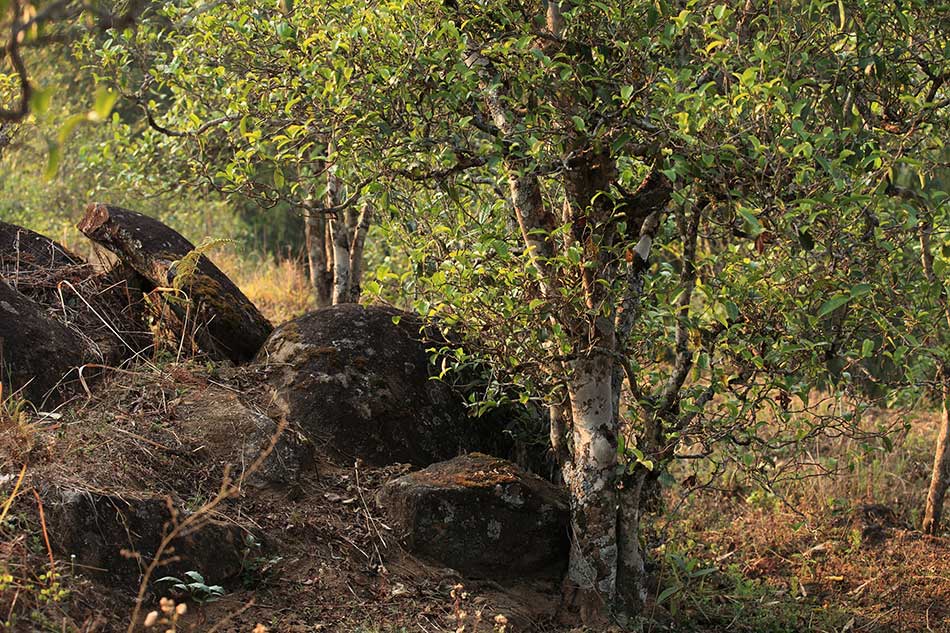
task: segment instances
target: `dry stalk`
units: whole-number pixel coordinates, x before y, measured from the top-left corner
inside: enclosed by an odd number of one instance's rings
[[[175,539],[193,533],[205,526],[209,522],[214,511],[228,499],[239,495],[247,477],[259,470],[275,448],[280,437],[286,428],[287,422],[282,419],[267,446],[235,482],[230,478],[230,467],[226,466],[221,485],[217,494],[205,504],[179,522],[178,513],[171,505],[171,499],[167,500],[172,513],[170,521],[171,527],[167,530],[146,569],[140,583],[134,606],[126,633],[133,633],[138,622],[149,583],[156,569],[168,561],[163,557],[166,552],[173,551],[171,544]]]

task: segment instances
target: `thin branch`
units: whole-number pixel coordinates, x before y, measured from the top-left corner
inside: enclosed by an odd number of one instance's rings
[[[20,90],[20,98],[18,107],[14,109],[0,109],[0,121],[15,122],[22,120],[29,112],[30,99],[33,93],[33,89],[28,77],[27,70],[20,54],[18,41],[21,30],[20,19],[21,9],[20,0],[11,0],[10,8],[11,14],[11,34],[5,50],[18,77]]]
[[[683,241],[683,250],[681,278],[682,290],[678,299],[676,308],[677,320],[675,338],[676,359],[673,372],[668,379],[659,397],[660,407],[664,410],[670,410],[676,399],[688,373],[692,366],[693,350],[689,347],[688,313],[697,276],[696,265],[696,247],[699,223],[703,208],[701,204],[694,204],[692,213],[688,219],[681,223],[681,234]]]
[[[167,128],[158,123],[153,116],[150,109],[141,97],[134,96],[126,98],[131,98],[143,109],[149,126],[164,135],[171,137],[196,137],[202,134],[208,130],[224,123],[240,120],[243,117],[236,115],[228,115],[215,118],[207,121],[194,130],[190,131],[178,131]]]

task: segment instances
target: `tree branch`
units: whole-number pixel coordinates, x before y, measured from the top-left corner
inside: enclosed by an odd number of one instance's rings
[[[9,40],[5,48],[5,52],[9,59],[19,79],[20,97],[18,106],[14,109],[0,109],[0,121],[15,122],[22,120],[29,112],[30,101],[33,91],[25,65],[19,51],[19,36],[21,32],[21,27],[19,23],[21,11],[20,0],[11,0],[10,6],[11,18],[11,31]]]

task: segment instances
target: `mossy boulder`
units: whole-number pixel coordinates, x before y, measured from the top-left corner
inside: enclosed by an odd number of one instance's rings
[[[386,307],[345,304],[318,310],[283,324],[273,332],[258,355],[258,362],[267,366],[277,406],[324,454],[350,465],[356,457],[374,465],[409,463],[422,466],[472,450],[491,452],[511,450],[501,422],[468,418],[461,396],[447,383],[433,378],[437,373],[430,360],[420,321],[412,315]]]
[[[395,531],[408,551],[422,558],[457,570],[469,576],[495,578],[547,575],[558,576],[564,572],[569,552],[569,500],[561,489],[505,460],[478,453],[474,453],[436,464],[390,481],[377,493],[377,502],[388,518],[388,523]]]
[[[41,306],[17,291],[0,279],[0,382],[2,395],[20,392],[37,406],[43,406],[47,401],[56,402],[64,399],[74,391],[78,370],[92,355],[90,348],[78,334],[53,317]]]

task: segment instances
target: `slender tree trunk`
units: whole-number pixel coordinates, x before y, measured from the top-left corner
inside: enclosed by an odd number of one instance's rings
[[[326,216],[319,210],[310,205],[305,208],[305,234],[307,250],[309,274],[315,297],[317,309],[331,305],[331,287],[329,269],[329,264],[326,254]]]
[[[356,222],[352,229],[349,258],[350,276],[350,288],[348,301],[354,303],[359,302],[362,287],[363,259],[366,236],[372,222],[373,206],[371,202],[364,202]]]
[[[337,216],[330,219],[330,223],[332,238],[333,268],[333,282],[332,301],[334,305],[348,302],[350,294],[350,242],[345,218],[339,217],[343,214],[338,211]]]
[[[937,377],[941,382],[942,418],[936,446],[931,483],[928,494],[922,528],[925,533],[934,535],[939,531],[945,495],[950,484],[950,364],[945,360],[939,364]],[[921,251],[921,261],[925,276],[932,283],[938,282],[933,266],[930,238],[933,229],[932,220],[929,213],[925,213],[918,228]],[[944,314],[948,327],[950,327],[950,304],[945,287],[941,285],[938,296],[939,300],[944,306]]]
[[[620,545],[620,563],[618,567],[618,600],[626,613],[640,613],[647,597],[645,557],[640,544],[640,527],[642,491],[648,470],[638,466],[632,476],[628,477],[619,493],[620,498],[618,506],[618,541]]]
[[[928,534],[936,535],[940,527],[945,496],[950,485],[950,379],[944,367],[943,375],[942,398],[942,418],[936,446],[932,478],[926,504],[925,515],[922,526],[923,531]]]
[[[613,414],[612,377],[614,360],[603,352],[592,352],[590,356],[572,362],[568,388],[571,402],[573,453],[571,461],[565,466],[565,481],[571,493],[573,538],[566,589],[568,606],[579,611],[583,622],[590,624],[601,622],[613,608],[616,596],[618,559],[616,467],[617,463],[617,421]]]

